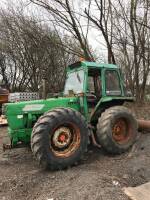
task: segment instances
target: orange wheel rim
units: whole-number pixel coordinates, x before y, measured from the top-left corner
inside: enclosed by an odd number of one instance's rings
[[[131,136],[132,132],[130,127],[126,119],[122,118],[120,118],[116,120],[112,129],[112,134],[113,138],[117,143],[122,144],[127,142]]]
[[[53,153],[58,157],[60,157],[65,158],[70,156],[79,148],[81,140],[80,131],[78,127],[75,124],[71,123],[65,123],[67,124],[58,127],[53,130],[53,133],[51,137],[51,143],[50,147]]]

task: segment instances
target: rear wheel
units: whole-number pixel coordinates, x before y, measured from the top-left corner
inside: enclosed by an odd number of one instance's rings
[[[85,121],[82,115],[78,112],[71,109],[63,108],[59,108],[48,112],[41,117],[39,119],[35,125],[32,132],[31,141],[31,148],[35,156],[39,162],[44,168],[57,169],[62,169],[77,163],[82,157],[87,148],[88,140],[88,129]]]
[[[135,119],[131,113],[128,109],[122,106],[114,106],[104,111],[98,121],[97,128],[97,133],[98,141],[106,151],[111,152],[109,153],[119,154],[126,151],[127,150],[132,146],[136,139],[137,135],[137,123]]]

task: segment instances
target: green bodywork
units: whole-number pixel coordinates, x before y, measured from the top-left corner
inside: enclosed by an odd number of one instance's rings
[[[120,69],[115,65],[111,64],[100,64],[93,62],[79,62],[71,65],[67,68],[67,79],[71,76],[78,72],[82,71],[82,79],[81,81],[77,74],[77,82],[79,79],[79,84],[83,84],[82,91],[74,93],[73,88],[68,90],[67,94],[63,93],[62,97],[46,99],[47,100],[38,100],[4,104],[4,114],[7,118],[9,127],[8,132],[10,138],[13,146],[17,145],[19,142],[28,143],[30,142],[30,138],[33,126],[40,116],[46,112],[55,108],[61,107],[70,108],[78,111],[86,118],[87,122],[94,125],[101,112],[102,112],[107,108],[114,105],[120,105],[127,101],[133,101],[133,97],[127,96],[124,87],[123,79],[121,75]],[[99,70],[101,74],[101,97],[92,110],[90,109],[87,101],[88,83],[88,75],[90,70]],[[106,70],[111,70],[116,71],[120,86],[120,95],[108,95],[106,91],[106,87],[105,74]],[[67,88],[68,84],[67,80],[66,80],[65,88]]]

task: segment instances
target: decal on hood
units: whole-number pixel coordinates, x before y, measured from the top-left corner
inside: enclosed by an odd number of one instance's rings
[[[43,104],[33,104],[29,105],[25,105],[25,107],[23,109],[24,112],[33,111],[39,111],[43,109],[45,105]]]

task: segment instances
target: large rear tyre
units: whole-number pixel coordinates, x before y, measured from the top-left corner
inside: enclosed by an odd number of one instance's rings
[[[133,145],[136,140],[137,136],[137,130],[138,130],[137,126],[137,122],[130,111],[125,107],[123,106],[115,106],[110,108],[105,110],[105,111],[101,116],[98,121],[97,128],[97,135],[98,141],[105,150],[110,153],[115,154],[120,154],[126,151]]]
[[[31,147],[32,151],[36,158],[39,162],[44,168],[49,168],[53,170],[62,169],[66,168],[75,164],[82,158],[84,154],[87,149],[88,141],[88,128],[85,120],[83,116],[78,112],[71,109],[65,108],[59,108],[48,112],[41,116],[35,125],[31,137]]]

